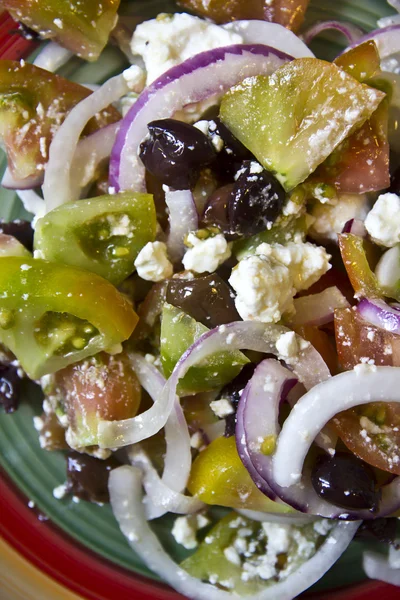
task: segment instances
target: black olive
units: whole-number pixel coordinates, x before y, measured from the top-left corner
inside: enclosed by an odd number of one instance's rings
[[[0,403],[3,407],[6,413],[11,413],[16,411],[18,407],[20,397],[21,385],[21,380],[17,373],[17,368],[11,365],[0,364]]]
[[[216,157],[216,152],[211,142],[206,135],[192,125],[172,119],[164,119],[148,123],[149,137],[140,144],[140,157],[146,169],[163,183],[175,189],[186,189],[193,186],[199,174],[200,169],[212,163]]]
[[[391,178],[391,182],[388,191],[389,192],[397,194],[400,194],[400,166],[393,174]]]
[[[11,33],[15,33],[14,32],[22,37],[27,40],[38,40],[42,39],[39,33],[30,28],[22,22],[18,22],[18,29],[14,31],[9,32]]]
[[[209,129],[211,135],[214,133],[222,139],[224,143],[224,148],[221,152],[225,152],[231,161],[241,162],[245,160],[249,160],[253,158],[252,154],[231,132],[222,122],[219,117],[218,117],[211,121]]]
[[[14,237],[28,250],[32,253],[33,245],[34,231],[32,227],[30,222],[26,221],[18,220],[8,222],[0,222],[0,232]]]
[[[356,537],[371,541],[377,541],[381,543],[397,546],[396,542],[397,532],[397,527],[398,519],[395,517],[390,517],[388,518],[380,518],[364,521],[361,525],[356,534]]]
[[[235,434],[236,424],[236,413],[238,404],[242,393],[248,382],[253,375],[257,365],[252,363],[247,363],[236,377],[222,389],[217,399],[225,398],[229,400],[235,411],[234,413],[226,417],[226,422],[224,436],[226,437],[230,437]]]
[[[89,455],[76,452],[69,452],[66,457],[67,465],[67,492],[83,500],[92,502],[101,503],[109,502],[108,481],[110,471],[121,464],[113,457],[106,460],[101,460]]]
[[[233,293],[228,285],[222,280],[220,276],[214,273],[204,276],[196,277],[192,279],[180,279],[178,278],[169,280],[166,295],[166,301],[171,304],[181,309],[195,319],[210,328],[223,324],[229,323],[240,319],[235,306]]]
[[[202,224],[206,227],[218,227],[225,236],[226,238],[231,240],[240,237],[234,232],[233,232],[229,221],[228,208],[234,186],[234,184],[230,183],[216,190],[209,198],[203,212],[202,219]]]
[[[321,456],[312,470],[312,483],[315,490],[320,497],[335,505],[350,509],[369,509],[375,512],[378,508],[381,496],[380,490],[377,489],[375,476],[371,467],[352,454],[337,452],[334,457]]]
[[[248,237],[265,230],[274,222],[281,213],[285,198],[285,192],[282,186],[272,174],[261,167],[256,161],[244,161],[238,172],[228,207],[229,221],[233,230],[243,236]]]

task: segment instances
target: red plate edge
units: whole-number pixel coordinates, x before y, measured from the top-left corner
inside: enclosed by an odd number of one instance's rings
[[[72,591],[85,597],[89,600],[130,600],[140,594],[141,600],[177,600],[183,597],[165,586],[110,563],[81,545],[52,523],[39,520],[37,513],[27,506],[27,501],[2,469],[0,475],[0,535],[16,550],[38,568]],[[316,600],[375,600],[378,594],[380,600],[394,600],[399,597],[399,591],[393,586],[375,581],[352,586],[334,592],[310,594]],[[14,33],[19,25],[4,11],[0,16],[0,54],[2,59],[15,60],[25,57],[37,47],[37,42],[25,39],[20,35]]]

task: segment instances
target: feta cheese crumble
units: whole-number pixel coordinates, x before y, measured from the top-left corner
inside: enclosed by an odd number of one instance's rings
[[[341,233],[346,222],[352,219],[358,219],[364,221],[369,211],[369,204],[366,194],[341,194],[335,204],[327,204],[315,203],[309,212],[314,219],[309,231],[309,235],[318,242],[330,241],[337,242],[337,233]]]
[[[228,399],[223,398],[219,400],[215,400],[210,403],[210,407],[216,416],[222,419],[229,415],[234,413],[234,409],[232,405]]]
[[[190,233],[187,237],[187,244],[193,246],[186,251],[182,261],[185,269],[196,273],[213,272],[226,260],[231,256],[231,250],[229,245],[224,236],[220,234],[204,239],[199,239],[194,233]]]
[[[244,258],[233,270],[229,282],[237,294],[235,301],[236,309],[243,320],[257,320],[267,323],[275,323],[279,321],[283,313],[292,313],[294,309],[293,304],[293,299],[295,292],[291,275],[287,266],[264,255],[254,255]]]
[[[196,548],[198,544],[196,536],[198,530],[207,526],[210,522],[208,518],[201,514],[199,515],[195,515],[178,517],[175,521],[171,532],[176,542],[189,550]]]
[[[138,274],[141,278],[148,281],[159,282],[172,276],[173,272],[173,266],[167,256],[167,246],[162,242],[157,241],[155,242],[148,242],[139,253],[134,263]]]
[[[145,64],[147,75],[147,85],[153,81],[170,68],[201,52],[207,51],[219,47],[243,43],[242,36],[234,32],[228,31],[221,27],[203,19],[183,13],[170,15],[161,14],[156,18],[137,25],[131,41],[131,49],[133,53],[141,55]]]
[[[371,210],[368,214],[365,221],[365,225],[368,232],[374,242],[383,246],[392,247],[400,242],[400,197],[393,193],[387,193],[379,196],[376,202]]]

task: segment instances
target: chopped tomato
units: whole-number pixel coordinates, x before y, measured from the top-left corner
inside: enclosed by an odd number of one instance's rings
[[[369,40],[342,54],[333,61],[337,65],[360,82],[363,83],[375,76],[380,72],[380,58],[378,49],[375,42],[373,40]]]
[[[400,440],[400,406],[395,403],[388,403],[380,402],[366,405],[339,413],[333,420],[333,424],[345,445],[358,457],[375,467],[394,474],[400,475],[400,458],[399,454]]]
[[[322,357],[329,369],[332,375],[335,375],[338,371],[338,358],[333,344],[328,334],[317,327],[304,325],[296,328],[295,331],[303,338],[312,344]]]
[[[380,289],[374,273],[371,269],[369,261],[369,255],[367,258],[367,247],[368,241],[363,240],[361,237],[351,234],[338,234],[338,241],[343,262],[349,278],[354,290],[356,297],[382,297],[382,292]]]
[[[336,309],[334,318],[336,342],[339,363],[343,369],[348,370],[353,369],[355,365],[372,360],[377,365],[381,365],[398,366],[400,363],[398,357],[398,348],[400,341],[400,336],[399,336],[376,327],[364,321],[355,308]]]

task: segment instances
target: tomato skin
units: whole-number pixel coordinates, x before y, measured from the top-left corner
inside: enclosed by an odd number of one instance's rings
[[[364,83],[376,75],[380,72],[380,58],[378,49],[375,42],[373,40],[369,40],[361,44],[337,57],[333,62],[355,78],[361,83]]]
[[[74,441],[74,447],[83,447],[97,444],[97,428],[100,420],[120,420],[135,416],[139,408],[141,397],[141,387],[126,355],[122,353],[114,356],[102,353],[94,357],[67,367],[56,373],[55,378],[58,391],[64,401],[64,405],[69,421]]]
[[[92,92],[86,88],[55,74],[30,64],[17,61],[0,60],[0,138],[7,152],[8,166],[16,180],[23,180],[30,177],[39,178],[43,176],[44,166],[47,162],[50,143],[56,131],[72,108],[83,99],[89,96]],[[110,107],[90,120],[84,132],[86,135],[120,119],[120,114],[115,108]]]
[[[382,292],[379,286],[375,275],[372,271],[369,263],[366,251],[366,244],[362,238],[353,234],[346,233],[338,234],[338,242],[343,262],[357,298],[362,297],[370,297],[374,298],[382,296]]]
[[[45,374],[52,373],[68,365],[107,349],[128,339],[139,319],[128,300],[110,283],[97,275],[81,269],[26,257],[0,257],[0,341],[15,354],[30,378],[35,380]],[[63,343],[71,342],[67,352],[62,351]],[[83,344],[72,344],[76,339]]]
[[[116,23],[116,14],[121,0],[104,0],[100,3],[93,0],[72,0],[68,2],[57,0],[2,0],[1,5],[3,9],[8,10],[14,19],[21,22],[38,33],[45,39],[53,39],[79,56],[89,61],[95,61],[107,42],[110,33]]]

